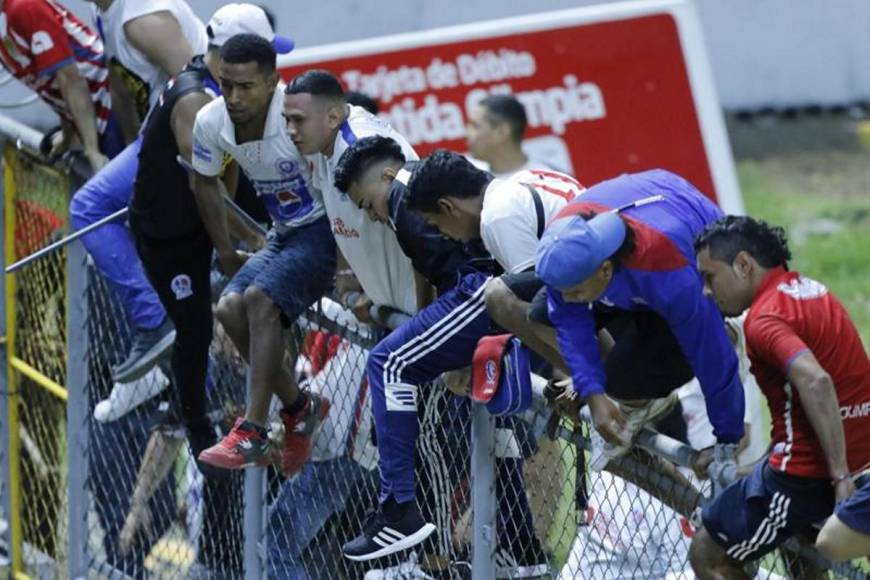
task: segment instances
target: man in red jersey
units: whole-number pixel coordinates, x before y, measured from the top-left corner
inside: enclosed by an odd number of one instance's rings
[[[60,116],[62,124],[62,138],[53,143],[53,154],[68,146],[73,137],[77,136],[92,167],[95,172],[124,147],[123,137],[117,124],[112,119],[107,66],[105,61],[103,44],[97,33],[85,25],[63,6],[54,0],[0,0],[0,61],[16,78],[38,94]]]
[[[772,450],[767,461],[761,463],[749,476],[729,486],[702,510],[703,527],[694,538],[690,552],[692,567],[701,579],[749,578],[741,564],[761,557],[797,533],[830,516],[836,503],[847,499],[855,490],[853,476],[870,464],[870,362],[855,327],[842,305],[823,284],[788,270],[789,252],[782,229],[748,217],[728,216],[708,226],[695,242],[698,266],[704,280],[705,292],[712,296],[724,315],[734,316],[750,308],[744,326],[751,369],[769,404],[772,420]]]

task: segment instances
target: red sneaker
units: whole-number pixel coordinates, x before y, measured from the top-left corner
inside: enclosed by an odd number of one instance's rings
[[[250,424],[243,417],[239,417],[236,421],[233,428],[221,441],[200,453],[197,461],[216,467],[224,469],[239,469],[252,466],[266,466],[270,461],[270,443],[268,438],[263,436]]]
[[[318,428],[327,415],[331,405],[328,399],[318,394],[308,392],[306,404],[302,409],[292,416],[282,410],[280,415],[285,427],[284,444],[281,454],[281,470],[285,476],[290,477],[300,472],[312,453],[312,439]]]

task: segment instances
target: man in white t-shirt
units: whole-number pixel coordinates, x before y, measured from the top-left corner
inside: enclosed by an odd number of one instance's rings
[[[97,28],[105,43],[105,53],[110,62],[113,104],[120,109],[120,122],[128,139],[133,139],[148,112],[156,101],[166,81],[184,67],[193,55],[205,53],[208,43],[205,27],[184,0],[153,0],[146,2],[131,0],[93,0]]]
[[[414,450],[419,430],[417,407],[421,387],[444,372],[469,366],[478,340],[489,331],[490,323],[483,297],[490,274],[472,270],[462,277],[458,284],[377,345],[369,357],[368,374],[380,456],[381,489],[379,510],[360,536],[344,545],[344,555],[353,560],[367,560],[384,556],[418,544],[434,531],[434,526],[423,519],[415,503]],[[538,231],[543,229],[546,212],[554,214],[582,189],[572,178],[558,174],[548,178],[530,173],[519,177],[517,182],[493,182],[491,174],[478,170],[462,156],[441,150],[418,165],[409,183],[408,206],[414,206],[414,183],[422,190],[437,184],[447,184],[465,196],[479,196],[488,187],[498,189],[491,200],[493,206],[500,205],[494,200],[502,195],[521,208],[530,208],[531,215],[514,220],[513,227],[497,225],[484,236],[484,242],[503,268],[521,270],[533,263]],[[476,226],[462,231],[440,229],[455,239],[465,242],[481,237]],[[534,199],[542,204],[540,223]],[[521,242],[515,244],[506,239],[508,233]],[[528,187],[533,183],[542,187],[541,192]],[[526,205],[521,196],[529,199]]]
[[[466,130],[467,143],[472,157],[487,164],[490,172],[497,178],[506,178],[520,171],[527,170],[544,170],[551,171],[556,169],[547,163],[529,158],[521,147],[527,125],[527,118],[524,106],[512,95],[498,95],[487,96],[471,109]]]
[[[137,133],[140,123],[157,98],[169,77],[179,73],[194,55],[206,53],[208,43],[205,27],[183,0],[160,0],[145,2],[129,0],[96,0],[96,24],[109,62],[113,110],[128,145],[73,195],[70,205],[70,218],[73,229],[81,229],[126,207],[132,196],[142,139]],[[81,239],[101,274],[107,278],[120,299],[134,334],[129,356],[112,368],[114,380],[119,383],[131,383],[144,376],[171,347],[175,338],[175,331],[156,293],[148,282],[129,230],[122,220],[106,224]]]
[[[217,307],[216,316],[250,367],[249,399],[245,417],[239,418],[230,433],[220,443],[200,453],[199,461],[221,468],[232,469],[267,464],[273,456],[266,426],[272,394],[276,395],[285,406],[280,413],[285,429],[284,446],[280,454],[281,469],[287,476],[299,473],[312,451],[311,435],[329,411],[329,401],[320,395],[301,393],[293,377],[283,365],[284,351],[282,320],[292,322],[328,289],[335,269],[335,247],[319,190],[310,184],[310,166],[286,134],[281,114],[282,93],[276,68],[276,53],[271,43],[258,35],[238,34],[222,45],[219,79],[223,95],[198,111],[193,133],[194,193],[201,217],[213,243],[223,272],[232,277]],[[233,158],[245,173],[270,214],[274,225],[267,237],[266,246],[247,260],[231,246],[220,178],[225,155]]]
[[[419,158],[406,139],[385,122],[362,108],[345,103],[343,89],[337,78],[327,71],[309,70],[292,79],[285,89],[284,115],[290,137],[302,153],[313,161],[313,184],[323,192],[324,203],[339,250],[338,286],[343,299],[354,295],[354,304],[347,304],[363,322],[369,322],[367,313],[371,305],[386,306],[407,314],[416,313],[418,304],[414,270],[410,260],[402,251],[394,233],[387,224],[373,221],[344,193],[334,186],[335,167],[344,152],[359,139],[376,134],[391,138],[399,144],[406,159],[415,160]],[[362,295],[348,293],[345,283],[349,277],[356,277],[362,290]]]

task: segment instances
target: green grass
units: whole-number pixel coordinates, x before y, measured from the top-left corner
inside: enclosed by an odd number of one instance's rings
[[[738,163],[738,174],[748,214],[786,228],[793,257],[791,268],[823,283],[841,300],[861,334],[866,350],[870,344],[870,192],[866,195],[839,196],[834,192],[824,192],[815,195],[792,190],[787,180],[777,178],[775,173],[767,172],[762,164],[749,160]],[[820,220],[830,220],[839,225],[840,229],[831,233],[801,233]]]

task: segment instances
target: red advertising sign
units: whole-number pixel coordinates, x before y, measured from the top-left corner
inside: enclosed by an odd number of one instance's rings
[[[728,148],[724,141],[725,164],[717,181],[703,131],[703,119],[696,102],[677,13],[667,10],[630,16],[620,14],[608,20],[600,14],[605,5],[593,15],[589,8],[569,11],[576,23],[554,17],[519,27],[520,19],[485,24],[485,31],[469,26],[380,40],[304,50],[282,62],[281,73],[287,79],[309,68],[325,68],[337,74],[347,89],[367,93],[379,102],[382,116],[413,144],[422,157],[440,147],[466,152],[465,127],[470,110],[489,93],[513,93],[525,106],[529,123],[524,147],[529,155],[575,174],[586,186],[622,173],[661,167],[681,174],[714,199],[737,195],[737,204],[726,204],[731,212],[742,209],[735,186]],[[716,144],[716,126],[708,128],[707,142]],[[719,114],[714,91],[706,91],[713,99],[714,117]],[[719,141],[724,140],[719,116]]]

